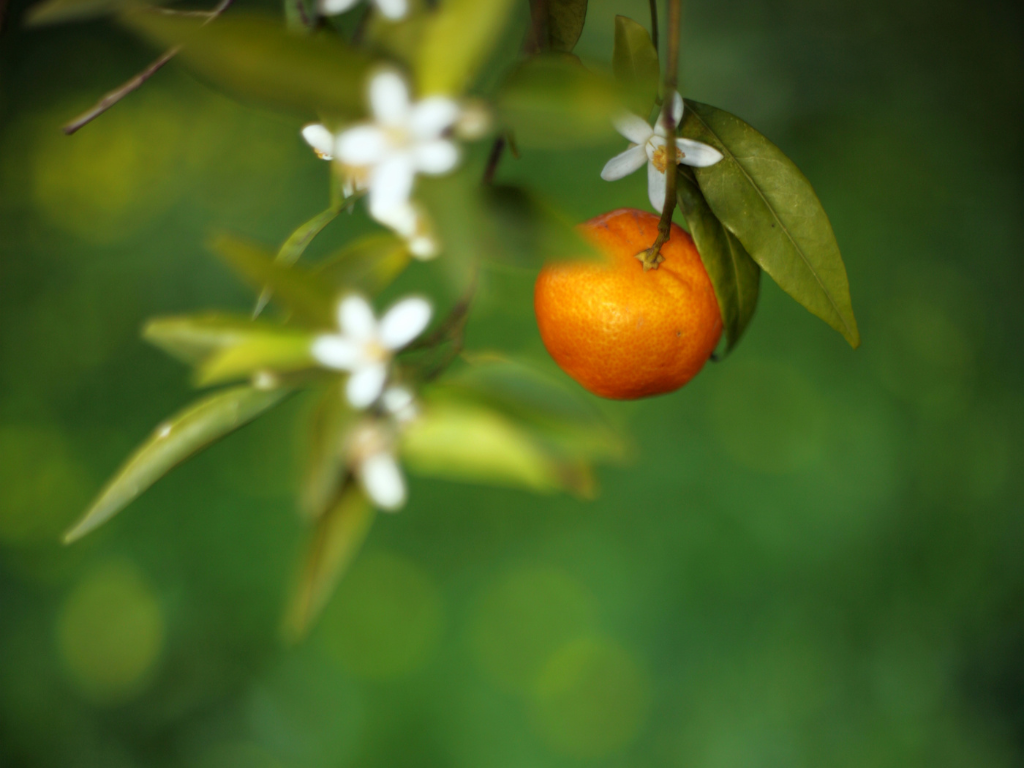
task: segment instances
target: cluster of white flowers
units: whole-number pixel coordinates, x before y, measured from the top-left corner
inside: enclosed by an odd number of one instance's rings
[[[617,180],[636,171],[646,163],[648,170],[648,191],[651,204],[658,213],[664,210],[666,191],[666,173],[668,162],[666,146],[666,131],[659,112],[653,127],[633,113],[625,113],[615,121],[615,129],[632,143],[629,148],[609,160],[602,170],[601,177],[607,181]],[[681,138],[676,138],[676,163],[697,167],[707,167],[719,162],[723,156],[719,151],[703,143]],[[673,93],[672,116],[674,123],[677,127],[683,118],[684,103],[679,94]]]
[[[432,258],[440,249],[428,218],[411,198],[415,177],[419,173],[431,175],[443,174],[455,168],[460,158],[459,148],[447,135],[459,120],[463,110],[455,100],[436,95],[413,103],[406,80],[394,70],[384,69],[373,74],[369,80],[368,97],[373,120],[350,126],[335,134],[322,124],[309,124],[302,129],[302,136],[320,157],[338,163],[345,182],[347,195],[357,190],[367,190],[370,216],[392,229],[406,240],[412,253],[419,258]]]
[[[378,322],[368,301],[360,295],[348,295],[339,302],[337,314],[339,333],[323,334],[314,338],[311,349],[313,357],[324,367],[350,373],[344,391],[351,406],[361,410],[378,404],[385,418],[368,418],[353,431],[346,447],[350,465],[368,497],[380,508],[390,510],[398,509],[404,504],[406,496],[405,482],[395,455],[400,429],[415,419],[418,410],[412,392],[400,385],[387,385],[393,356],[423,332],[430,320],[432,309],[428,301],[419,297],[409,297],[396,302]]]

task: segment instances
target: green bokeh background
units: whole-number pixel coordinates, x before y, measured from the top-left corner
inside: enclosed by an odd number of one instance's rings
[[[326,203],[327,171],[297,136],[300,121],[234,103],[172,65],[93,125],[66,139],[58,126],[150,61],[154,53],[105,23],[25,31],[15,1],[0,41],[0,766],[199,766],[203,768],[651,766],[729,768],[1012,766],[1024,763],[1024,395],[1021,351],[1024,224],[1021,11],[1020,3],[913,0],[691,0],[684,11],[683,93],[741,115],[782,147],[815,183],[843,248],[864,343],[856,352],[766,280],[755,322],[736,352],[672,396],[604,408],[635,436],[634,463],[598,472],[603,492],[594,502],[414,479],[402,514],[379,517],[365,550],[308,642],[292,649],[279,642],[279,620],[302,536],[294,500],[306,403],[293,401],[174,472],[110,524],[69,548],[58,537],[137,441],[190,398],[185,370],[137,338],[147,316],[218,307],[246,310],[252,297],[201,245],[213,227],[276,243]],[[501,165],[499,179],[529,181],[580,220],[621,205],[647,208],[643,174],[609,185],[596,176],[619,143],[590,151],[529,153]],[[545,359],[530,308],[531,276],[505,274],[488,281],[468,342]],[[592,0],[580,54],[608,61],[615,12],[646,21],[646,2]],[[330,227],[316,254],[370,227],[358,213]]]

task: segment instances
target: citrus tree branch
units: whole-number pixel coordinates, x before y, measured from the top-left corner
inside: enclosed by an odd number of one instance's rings
[[[71,135],[101,115],[130,94],[139,88],[174,57],[180,50],[180,46],[174,46],[166,51],[147,67],[119,87],[107,93],[92,107],[78,116],[61,128],[66,135]],[[189,15],[205,16],[204,26],[218,17],[232,4],[233,0],[222,0],[215,8],[207,12],[196,12]]]
[[[658,28],[657,5],[656,0],[649,0],[649,5],[651,25],[651,36],[653,45],[656,52],[659,52],[659,33]]]

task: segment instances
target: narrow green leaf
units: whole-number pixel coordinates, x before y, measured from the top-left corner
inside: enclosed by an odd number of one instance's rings
[[[623,99],[616,82],[560,56],[535,56],[515,70],[504,82],[498,96],[498,112],[506,127],[514,131],[518,144],[543,147],[560,148],[606,143],[615,136],[611,120],[623,107]]]
[[[547,17],[548,45],[551,50],[558,51],[571,52],[578,41],[584,28],[588,4],[587,0],[547,0]]]
[[[308,545],[301,566],[301,572],[291,598],[285,621],[285,632],[290,640],[297,641],[306,635],[328,602],[342,576],[363,543],[374,518],[374,510],[357,487],[350,483],[341,493],[329,511],[319,518]]]
[[[411,257],[404,242],[394,235],[381,233],[368,235],[347,244],[315,265],[312,270],[313,277],[335,294],[353,290],[373,296],[381,292],[408,266]]]
[[[111,13],[125,6],[129,0],[44,0],[30,7],[25,14],[25,22],[27,26],[39,26],[83,20]]]
[[[561,486],[557,469],[539,445],[511,421],[492,410],[463,403],[438,400],[427,404],[420,416],[402,436],[401,455],[411,471],[425,475],[465,481],[525,488],[540,492],[552,492]]]
[[[80,520],[66,534],[64,540],[69,543],[80,538],[103,523],[126,506],[176,465],[255,418],[284,399],[290,392],[286,389],[266,391],[247,386],[241,386],[212,394],[194,403],[162,424],[142,443],[108,483]]]
[[[183,44],[178,59],[211,83],[237,96],[312,115],[321,112],[337,117],[357,117],[365,113],[365,80],[370,61],[333,35],[322,34],[311,37],[290,33],[277,17],[254,13],[231,13],[204,27],[202,20],[164,15],[145,10],[136,10],[120,17],[125,26],[146,40],[162,48]]]
[[[286,373],[316,367],[316,362],[311,353],[312,337],[309,333],[286,328],[277,328],[272,331],[255,329],[236,344],[216,352],[198,368],[195,384],[202,387],[248,377],[259,372]]]
[[[627,96],[629,108],[646,120],[650,115],[658,96],[661,77],[658,54],[654,47],[650,34],[645,27],[624,16],[618,15],[615,19],[615,26],[612,63],[615,77],[622,85]]]
[[[678,202],[703,263],[712,283],[722,316],[726,337],[726,353],[734,347],[750,322],[757,304],[761,270],[746,251],[736,236],[723,226],[708,206],[690,169],[681,166],[677,181]]]
[[[449,286],[456,296],[461,296],[475,277],[479,259],[486,256],[489,241],[486,210],[484,206],[478,175],[471,174],[469,169],[463,168],[460,172],[442,177],[424,178],[418,182],[418,198],[425,206],[435,229],[441,245],[441,256],[435,261],[449,279]]]
[[[704,196],[715,215],[740,241],[750,255],[790,296],[842,334],[853,347],[858,347],[860,340],[850,298],[848,278],[830,222],[810,183],[790,159],[766,138],[740,119],[722,110],[696,102],[687,101],[681,136],[710,144],[724,154],[723,160],[713,166],[695,169],[695,176]]]
[[[348,405],[342,388],[335,383],[322,393],[310,420],[308,434],[309,444],[301,490],[301,508],[308,518],[317,519],[325,512],[336,497],[345,476],[344,438],[355,414]]]
[[[212,312],[194,315],[154,318],[147,321],[142,334],[144,339],[180,361],[197,367],[216,353],[240,343],[264,325],[240,316]],[[277,326],[267,326],[273,329]]]
[[[421,96],[435,95],[460,96],[473,81],[498,38],[508,19],[513,0],[446,0],[426,23],[417,53],[415,70]]]
[[[268,286],[277,298],[300,319],[320,327],[334,327],[332,304],[334,298],[319,281],[313,279],[308,273],[297,266],[288,267],[276,262],[273,256],[259,246],[229,235],[219,235],[211,241],[210,248],[235,270],[247,282],[255,289],[261,291]]]

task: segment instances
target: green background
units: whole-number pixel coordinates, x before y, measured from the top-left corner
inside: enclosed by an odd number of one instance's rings
[[[864,344],[857,352],[765,279],[755,321],[735,353],[671,396],[602,407],[635,438],[632,463],[599,470],[602,493],[593,503],[412,478],[410,503],[399,515],[379,517],[363,553],[307,643],[289,648],[279,640],[279,620],[303,537],[294,502],[308,402],[296,399],[173,473],[111,523],[70,548],[58,538],[137,441],[190,398],[186,370],[139,340],[137,331],[148,316],[220,307],[247,310],[252,297],[201,245],[214,227],[275,244],[327,203],[327,171],[298,137],[299,120],[236,104],[172,65],[94,124],[68,139],[58,127],[151,60],[155,53],[104,22],[26,31],[15,2],[0,41],[0,766],[387,766],[698,766],[702,768],[836,766],[1012,766],[1024,762],[1024,579],[1022,325],[1022,13],[1019,3],[916,0],[691,0],[684,12],[682,91],[744,117],[787,152],[811,179],[828,211],[845,257]],[[529,151],[500,167],[499,179],[528,181],[580,221],[618,206],[648,207],[643,173],[609,185],[597,174],[618,143],[580,152]],[[469,345],[545,359],[531,313],[531,275],[494,274],[470,325]],[[578,51],[587,60],[608,62],[616,12],[646,23],[646,2],[593,0]],[[313,256],[371,227],[360,212],[331,225]]]

